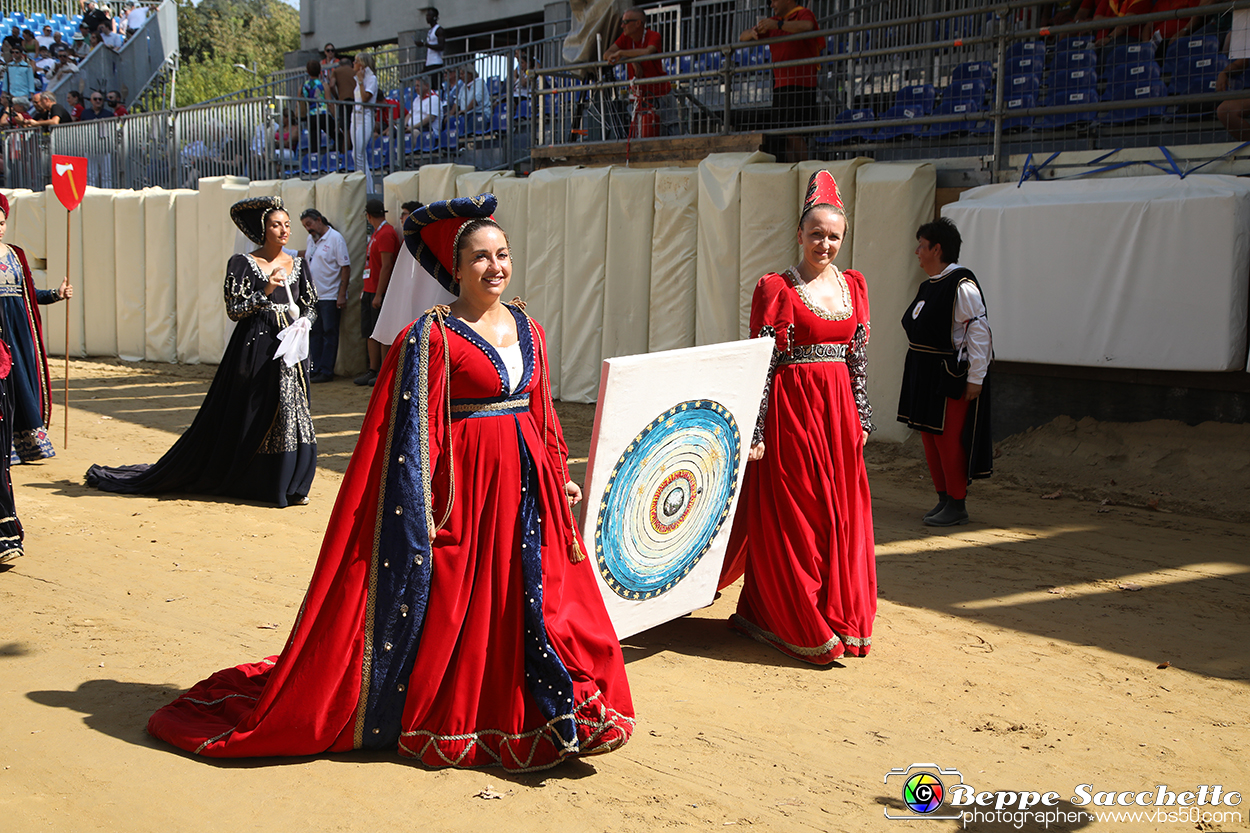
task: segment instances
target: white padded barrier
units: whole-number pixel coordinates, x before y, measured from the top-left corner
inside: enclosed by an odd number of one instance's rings
[[[547,168],[530,174],[528,192],[527,265],[525,281],[527,310],[544,328],[547,338],[552,395],[561,399],[561,364],[564,315],[563,310],[564,259],[566,252],[566,220],[568,186],[566,181],[577,168]]]
[[[648,339],[653,223],[655,212],[655,170],[619,168],[611,169],[607,208],[607,246],[605,259],[606,273],[603,300],[603,331],[601,352],[604,359],[648,352]]]
[[[699,195],[698,200],[698,258],[696,270],[697,298],[695,329],[695,344],[700,345],[736,340],[739,336],[741,268],[740,263],[741,173],[748,164],[774,161],[771,155],[758,152],[710,154],[698,166]]]
[[[561,383],[562,399],[573,402],[592,403],[597,397],[601,371],[608,229],[607,224],[610,167],[575,169],[567,178],[567,202],[565,240],[570,243],[564,256],[564,279],[562,309],[564,330],[561,348]]]
[[[648,327],[648,351],[653,352],[694,346],[697,299],[697,277],[699,220],[698,203],[698,170],[694,168],[657,169],[655,173],[653,231],[651,258]]]
[[[856,179],[856,235],[853,256],[854,268],[865,274],[873,323],[868,352],[868,391],[878,438],[902,442],[910,430],[896,420],[903,364],[908,342],[899,322],[925,274],[920,270],[915,254],[915,232],[920,225],[932,219],[936,184],[935,168],[929,163],[871,163],[858,168]]]
[[[740,177],[739,263],[737,338],[749,338],[750,307],[755,287],[762,276],[770,272],[780,272],[795,264],[798,258],[797,229],[801,199],[797,172],[792,164],[756,163],[743,166]]]
[[[147,361],[172,362],[176,360],[177,308],[177,241],[176,200],[178,192],[161,189],[144,189],[143,197],[145,253],[144,356]]]
[[[145,196],[141,191],[119,190],[114,192],[112,206],[113,216],[115,311],[115,327],[116,349],[118,357],[127,361],[142,361],[146,356],[146,227],[144,206]]]
[[[199,339],[199,282],[200,278],[199,249],[199,195],[196,190],[180,189],[173,192],[174,196],[176,247],[176,280],[175,303],[177,324],[176,341],[176,360],[183,363],[197,364],[201,361]]]
[[[528,178],[500,177],[490,181],[491,191],[497,196],[498,204],[495,214],[496,220],[507,234],[513,266],[513,273],[507,296],[528,299],[527,291],[529,269],[527,257],[528,247],[528,192],[529,182]]]
[[[998,359],[1068,365],[1185,371],[1244,370],[1247,344],[1247,276],[1250,271],[1250,181],[1226,175],[1194,175],[1182,179],[1168,175],[986,186],[968,191],[942,211],[958,225],[963,241],[960,262],[975,271],[984,289]]]

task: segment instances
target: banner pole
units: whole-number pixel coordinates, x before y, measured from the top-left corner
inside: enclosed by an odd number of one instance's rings
[[[65,346],[64,359],[65,363],[64,384],[64,437],[63,448],[67,451],[69,434],[68,425],[69,403],[69,329],[70,325],[69,308],[70,299],[66,298],[62,300],[65,305]],[[65,272],[68,276],[70,261],[70,239],[71,221],[70,212],[67,210],[67,252]]]

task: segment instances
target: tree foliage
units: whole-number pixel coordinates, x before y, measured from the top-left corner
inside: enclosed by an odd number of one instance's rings
[[[189,0],[178,0],[180,63],[176,85],[177,106],[186,106],[254,86],[268,73],[282,69],[284,53],[300,48],[299,11],[278,0],[203,0],[196,5]],[[257,76],[237,68],[236,63],[255,69]]]

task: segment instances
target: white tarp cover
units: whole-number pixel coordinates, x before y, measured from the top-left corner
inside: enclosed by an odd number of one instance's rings
[[[564,259],[566,252],[566,211],[568,191],[567,179],[578,168],[560,167],[536,171],[528,177],[528,205],[527,264],[525,280],[527,312],[543,325],[547,339],[552,396],[561,399],[561,363],[564,314],[563,309]]]
[[[6,242],[23,248],[29,260],[45,260],[47,255],[46,209],[45,192],[33,192],[27,189],[0,189],[9,201],[11,215],[7,219],[7,230],[4,238]],[[46,196],[52,199],[57,199],[49,189]]]
[[[232,254],[240,250],[237,239],[239,235],[229,215],[229,207],[249,194],[249,182],[243,177],[223,176],[200,178],[198,182],[199,202],[199,282],[198,324],[200,361],[212,364],[219,363],[234,324],[225,312],[223,291],[227,261]]]
[[[527,251],[528,223],[528,178],[500,177],[490,181],[490,189],[497,196],[498,205],[494,216],[508,237],[513,269],[512,279],[509,285],[508,298],[516,297],[527,298],[526,290],[528,275]]]
[[[301,212],[309,208],[315,208],[316,180],[287,179],[282,181],[279,193],[290,215],[291,225],[291,236],[287,247],[300,251],[307,249],[308,235],[300,219]]]
[[[564,329],[561,346],[561,400],[585,403],[594,402],[598,392],[602,352],[607,242],[607,222],[610,167],[575,169],[566,180],[568,190],[565,238],[570,244],[565,252],[562,312]]]
[[[452,163],[442,163],[422,166],[418,180],[419,198],[421,202],[427,204],[456,197],[456,181],[459,176],[475,171],[472,166]]]
[[[582,63],[597,60],[600,54],[599,45],[605,52],[611,43],[610,39],[620,34],[619,17],[630,5],[622,0],[570,0],[569,7],[573,22],[562,46],[562,56],[565,64]]]
[[[772,341],[759,339],[605,360],[602,370],[602,391],[591,439],[581,526],[604,601],[620,639],[713,603],[771,354]],[[628,495],[626,512],[614,504],[614,495]],[[736,423],[737,437],[728,432]]]
[[[118,356],[116,279],[117,269],[115,258],[116,244],[114,232],[115,197],[122,192],[88,187],[81,205],[73,212],[82,216],[82,237],[77,239],[83,242],[82,277],[77,287],[79,305],[90,312],[84,318],[87,355],[96,356]]]
[[[409,201],[419,200],[419,171],[401,171],[388,174],[383,180],[383,191],[382,198],[388,213],[388,218],[392,218],[396,226],[402,237],[402,230],[398,223],[402,203]]]
[[[478,171],[472,170],[467,173],[460,174],[455,180],[456,197],[474,197],[484,193],[493,193],[492,184],[495,179],[515,176],[511,171]]]
[[[964,242],[960,262],[973,270],[984,288],[997,359],[1050,364],[1186,371],[1243,370],[1246,354],[1247,275],[1250,268],[1250,181],[1229,176],[1196,175],[1185,178],[1158,176],[986,186],[968,191],[942,211],[958,225]]]
[[[758,152],[712,153],[698,165],[698,257],[696,269],[697,295],[695,344],[706,344],[737,340],[740,328],[740,281],[741,212],[740,173],[748,164],[774,161],[771,155]]]
[[[651,255],[648,331],[648,349],[653,352],[694,346],[697,299],[696,265],[698,261],[698,172],[696,168],[658,169],[655,176],[653,232]]]
[[[75,287],[75,296],[69,304],[61,304],[59,309],[42,311],[45,336],[45,340],[50,354],[64,357],[66,349],[66,319],[69,325],[68,346],[70,356],[79,357],[87,355],[85,340],[85,288],[83,284],[83,215],[82,206],[69,214],[69,244],[67,264],[67,212],[48,186],[45,196],[47,219],[47,274],[59,276],[69,275]],[[104,355],[117,355],[113,352]]]
[[[117,190],[113,202],[113,217],[115,278],[116,346],[118,357],[126,361],[141,361],[145,358],[146,336],[145,306],[146,302],[146,230],[143,192],[130,190]]]
[[[340,320],[338,357],[334,372],[341,376],[355,376],[366,368],[365,344],[361,336],[360,304],[367,250],[366,229],[363,216],[366,199],[364,174],[335,174],[319,178],[316,193],[316,207],[344,237],[351,261],[351,266],[347,297],[348,301]]]
[[[608,199],[606,267],[607,275],[604,291],[602,355],[606,358],[648,353],[648,311],[650,299],[651,253],[653,234],[655,170],[617,168],[611,170]]]
[[[144,258],[145,278],[145,301],[144,305],[145,337],[144,357],[149,361],[172,362],[176,360],[176,279],[178,254],[176,250],[177,233],[175,201],[178,192],[159,189],[144,189],[143,197],[145,253]]]
[[[177,260],[176,267],[176,304],[177,326],[176,340],[177,360],[183,363],[196,364],[201,362],[198,333],[199,325],[198,284],[200,272],[199,263],[199,205],[198,192],[191,190],[176,190],[175,195],[175,211]]]
[[[757,163],[745,166],[741,173],[739,252],[739,269],[737,338],[749,338],[750,307],[755,287],[763,275],[781,271],[794,264],[798,255],[797,226],[805,183],[800,187],[794,164]]]
[[[936,179],[935,168],[929,163],[872,163],[858,168],[856,175],[856,233],[852,262],[855,269],[864,273],[869,293],[870,313],[873,324],[868,352],[868,389],[878,438],[901,442],[911,431],[896,420],[903,365],[908,344],[900,323],[904,310],[913,298],[920,280],[925,277],[915,257],[915,233],[920,225],[933,219]]]

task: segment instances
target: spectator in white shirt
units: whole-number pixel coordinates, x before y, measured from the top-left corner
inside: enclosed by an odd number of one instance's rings
[[[437,133],[441,130],[442,110],[442,103],[438,95],[432,90],[426,77],[422,76],[417,78],[416,87],[416,94],[412,102],[407,121],[407,127],[415,142],[419,133],[426,131]]]
[[[50,48],[55,41],[55,39],[51,25],[44,25],[42,28],[42,34],[36,36],[37,43],[42,47],[46,47]]]
[[[309,234],[309,240],[303,256],[317,292],[317,315],[310,334],[311,381],[315,383],[332,381],[337,357],[341,312],[347,301],[347,290],[350,273],[350,259],[344,238],[316,208],[308,208],[300,216],[301,222]]]
[[[139,28],[143,26],[148,17],[148,12],[146,7],[136,3],[132,3],[125,17],[128,34],[129,37],[134,34]]]
[[[100,40],[105,46],[116,51],[120,50],[124,42],[123,37],[115,32],[104,23],[101,23],[97,31]]]

